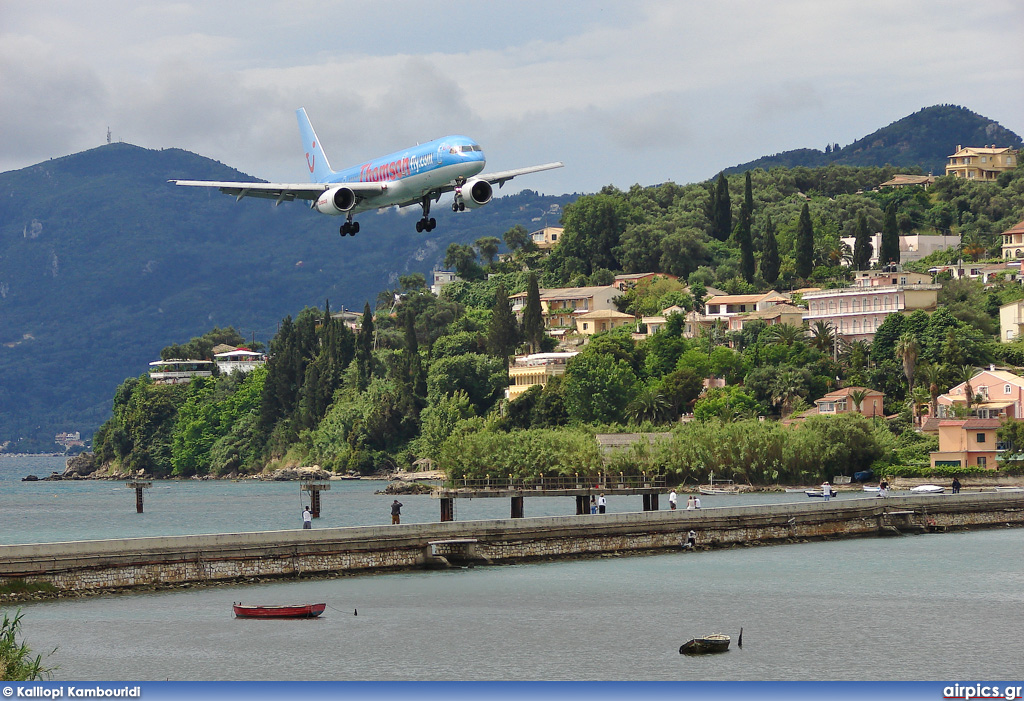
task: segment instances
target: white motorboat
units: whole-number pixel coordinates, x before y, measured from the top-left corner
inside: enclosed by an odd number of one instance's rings
[[[910,492],[914,494],[941,494],[945,492],[945,487],[931,484],[925,484],[923,485],[919,485],[910,489]]]
[[[808,489],[803,492],[809,497],[823,497],[824,493],[822,489]],[[837,491],[831,488],[830,493],[830,497],[837,497]]]
[[[862,487],[864,492],[875,493],[880,493],[880,487],[876,486],[866,486],[866,485]]]
[[[1024,487],[1010,486],[998,486],[994,488],[996,492],[1001,493],[1020,493],[1024,492]]]

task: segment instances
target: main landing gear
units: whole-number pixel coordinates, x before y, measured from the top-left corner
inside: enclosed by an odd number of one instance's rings
[[[354,236],[360,229],[359,223],[355,221],[352,221],[350,217],[340,228],[340,235],[343,236],[350,235]]]
[[[416,231],[419,233],[432,231],[436,226],[436,219],[429,217],[430,207],[430,200],[428,195],[422,198],[423,217],[416,222]]]

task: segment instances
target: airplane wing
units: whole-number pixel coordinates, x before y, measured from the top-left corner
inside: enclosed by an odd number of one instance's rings
[[[182,186],[216,187],[223,193],[235,196],[237,200],[247,197],[256,197],[276,200],[276,204],[297,199],[315,201],[325,191],[334,187],[344,186],[352,190],[361,198],[370,198],[383,192],[385,188],[381,183],[315,183],[293,184],[249,182],[170,180],[171,183]]]
[[[496,184],[500,188],[506,182],[517,176],[559,168],[565,165],[561,162],[553,162],[542,165],[478,175],[476,178],[486,180],[493,185]]]

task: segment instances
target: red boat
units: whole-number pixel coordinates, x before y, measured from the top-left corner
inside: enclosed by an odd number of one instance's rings
[[[286,606],[267,606],[245,605],[236,602],[233,607],[235,617],[250,618],[314,618],[323,613],[326,607],[325,603]]]

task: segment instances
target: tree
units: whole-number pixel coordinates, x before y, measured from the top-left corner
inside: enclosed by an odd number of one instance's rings
[[[374,343],[374,324],[373,317],[368,301],[364,306],[364,310],[359,331],[356,340],[355,358],[357,365],[357,386],[360,391],[366,390],[372,376],[372,354]]]
[[[761,275],[767,284],[774,284],[778,278],[781,264],[779,256],[777,239],[774,225],[770,216],[766,216],[766,220],[764,230],[762,235],[763,249],[761,260]]]
[[[806,397],[807,391],[803,376],[795,369],[789,368],[778,373],[771,384],[770,399],[773,404],[779,406],[781,418],[785,419],[791,411],[792,406],[798,397]]]
[[[484,277],[483,271],[477,262],[477,251],[471,246],[452,242],[447,248],[445,258],[443,262],[446,268],[454,269],[460,278],[464,280],[478,280]]]
[[[858,213],[856,227],[855,239],[852,264],[855,270],[864,270],[870,267],[870,260],[873,252],[866,214],[863,210]]]
[[[660,386],[648,386],[640,389],[625,409],[630,419],[637,423],[646,421],[657,422],[663,419],[671,404]]]
[[[536,246],[533,241],[528,231],[521,225],[517,224],[505,232],[503,236],[504,241],[509,250],[514,252],[519,251],[528,252],[536,250]]]
[[[810,329],[811,337],[811,346],[820,352],[827,354],[831,354],[835,348],[837,341],[837,334],[835,328],[830,321],[818,320],[812,324]]]
[[[503,284],[499,282],[497,286],[495,299],[488,331],[487,344],[488,352],[507,362],[510,355],[514,353],[520,338],[520,331]]]
[[[970,411],[975,399],[975,395],[972,383],[977,370],[974,366],[968,365],[963,365],[956,369],[954,378],[958,383],[964,385],[964,393],[966,404],[967,414],[970,415]]]
[[[856,388],[858,389],[853,389],[848,392],[848,396],[853,405],[854,412],[862,413],[861,409],[863,402],[867,396],[867,390],[862,388]]]
[[[731,203],[728,184],[723,172],[719,174],[713,193],[711,216],[711,234],[716,240],[727,241],[732,231],[732,224]]]
[[[739,218],[734,235],[737,244],[740,250],[740,272],[747,283],[753,282],[755,273],[755,264],[751,234],[751,226],[752,212],[745,201],[741,208]],[[749,172],[748,174],[748,186],[749,184]]]
[[[474,245],[480,256],[484,260],[488,266],[492,266],[499,249],[501,241],[497,237],[491,236],[488,236],[477,239]]]
[[[522,333],[532,353],[540,352],[544,331],[544,323],[538,283],[535,273],[531,272],[528,281],[527,298],[522,319]]]
[[[920,351],[920,347],[915,337],[909,333],[905,333],[900,336],[897,342],[895,349],[895,353],[902,363],[904,374],[906,376],[908,384],[908,394],[912,394],[914,386],[914,376]]]
[[[921,373],[922,377],[927,384],[927,388],[930,396],[929,413],[929,417],[933,418],[937,416],[937,399],[941,392],[945,376],[946,368],[939,363],[926,363],[921,368]]]
[[[814,250],[814,231],[810,216],[808,204],[805,202],[800,213],[796,235],[795,250],[795,271],[798,277],[809,278],[813,270]]]
[[[883,222],[878,260],[880,265],[885,266],[891,263],[900,263],[899,237],[895,202],[890,202],[885,211]]]

